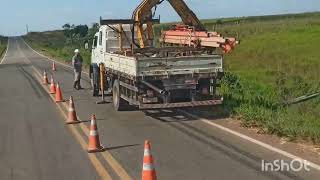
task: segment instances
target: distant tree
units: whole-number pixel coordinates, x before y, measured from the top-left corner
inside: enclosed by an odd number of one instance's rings
[[[69,23],[67,23],[63,25],[62,28],[65,29],[70,29],[71,27]]]
[[[216,22],[216,24],[220,25],[224,22],[220,19],[218,19]]]
[[[98,23],[94,23],[93,22],[92,27],[91,29],[95,31],[95,32],[98,31],[99,27],[99,24]]]
[[[90,39],[93,38],[93,37],[98,30],[99,28],[99,24],[97,23],[93,23],[91,28],[89,30],[88,35]]]
[[[71,31],[71,27],[69,23],[65,24],[62,26],[64,33],[65,36],[69,38],[72,34]]]
[[[81,47],[86,44],[88,45],[86,46],[90,46],[93,40],[95,34],[98,30],[99,28],[99,24],[94,22],[90,28],[86,25],[76,25],[67,23],[62,26],[66,39],[67,37],[66,43],[70,45],[77,45],[77,47]]]
[[[87,25],[77,25],[79,26],[75,26],[73,30],[73,31],[75,35],[79,35],[80,38],[82,38],[86,36],[87,36],[88,32],[89,29]]]

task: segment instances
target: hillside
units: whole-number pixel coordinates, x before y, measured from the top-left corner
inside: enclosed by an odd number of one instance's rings
[[[225,65],[226,75],[222,82],[222,86],[219,91],[226,99],[224,107],[225,113],[238,117],[242,120],[244,126],[261,128],[262,132],[275,134],[293,139],[299,139],[310,140],[316,143],[320,143],[320,98],[316,98],[303,103],[289,106],[280,106],[281,102],[300,96],[320,91],[320,81],[319,77],[320,63],[320,52],[317,50],[320,45],[320,13],[305,13],[303,14],[270,16],[260,17],[253,17],[233,18],[214,20],[204,20],[203,22],[210,31],[214,28],[225,36],[236,36],[240,38],[242,42],[233,53],[225,56]],[[68,42],[61,31],[37,33],[31,33],[25,38],[33,46],[37,49],[61,59],[70,59],[74,47],[80,47],[82,44],[76,41],[72,42]],[[155,33],[158,34],[163,29],[167,29],[172,24],[161,24],[155,27]],[[214,107],[207,109],[200,109],[204,113],[211,113],[216,110]],[[86,61],[89,65],[90,51],[84,51]]]

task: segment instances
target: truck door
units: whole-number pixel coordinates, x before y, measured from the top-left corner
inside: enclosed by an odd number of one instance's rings
[[[102,62],[103,60],[103,55],[104,53],[103,48],[104,50],[103,45],[103,32],[101,31],[100,30],[97,36],[96,37],[97,41],[96,45],[97,44],[93,54],[94,58],[92,59],[96,60],[94,62],[98,64]]]
[[[92,48],[91,59],[91,63],[96,63],[97,61],[97,51],[98,39],[98,35],[95,35],[92,43]]]

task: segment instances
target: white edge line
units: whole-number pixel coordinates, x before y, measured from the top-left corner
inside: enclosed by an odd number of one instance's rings
[[[6,51],[0,63],[1,64],[4,62],[5,58],[7,55],[7,54],[9,47],[9,36],[7,42],[8,40],[7,45]]]
[[[308,165],[315,169],[320,170],[320,165],[318,165],[310,161],[304,159],[300,157],[294,155],[285,151],[274,147],[270,145],[257,140],[245,135],[215,123],[210,121],[206,119],[201,118],[195,115],[189,113],[182,110],[179,110],[179,111],[188,115],[194,118],[200,119],[203,122],[210,125],[222,130],[239,137],[250,142],[258,145],[272,151],[292,159],[294,159],[302,161],[306,161]],[[29,44],[27,44],[23,38],[21,38],[28,47],[36,53],[41,56],[47,59],[58,63],[66,67],[72,68],[71,66],[67,65],[47,57],[34,50]],[[85,72],[83,73],[87,74],[89,73]]]
[[[293,159],[301,161],[305,161],[307,165],[317,170],[320,170],[320,166],[319,165],[307,160],[280,149],[274,147],[270,145],[240,133],[232,130],[223,126],[208,120],[209,119],[204,119],[192,114],[182,110],[177,110],[192,117],[198,119],[207,124],[215,127],[219,129],[241,138],[255,144],[272,151],[287,157]]]
[[[42,54],[35,50],[22,38],[21,38],[26,45],[33,51],[40,56],[46,59],[57,63],[65,67],[71,68],[72,69],[73,67],[64,63],[58,61],[50,58]],[[84,71],[81,71],[84,73],[88,75],[90,74]]]

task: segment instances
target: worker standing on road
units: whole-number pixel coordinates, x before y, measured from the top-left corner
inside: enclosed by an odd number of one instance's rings
[[[72,59],[72,63],[74,70],[75,79],[74,80],[73,88],[78,89],[76,90],[83,89],[81,86],[80,82],[81,78],[82,67],[83,59],[81,55],[80,56],[80,52],[79,49],[75,49],[74,54],[75,52],[75,54]]]

